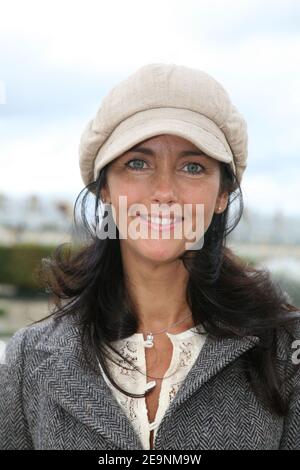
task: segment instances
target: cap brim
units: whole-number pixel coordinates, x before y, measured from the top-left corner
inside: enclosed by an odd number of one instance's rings
[[[98,176],[100,169],[138,143],[149,138],[166,133],[179,136],[188,140],[210,157],[226,163],[231,163],[234,171],[235,171],[233,155],[224,135],[215,123],[205,116],[186,109],[182,110],[175,108],[156,108],[137,113],[124,121],[117,127],[100,149],[96,157],[94,165],[94,180]],[[162,109],[165,109],[163,117],[162,115]]]
[[[94,180],[96,180],[101,169],[106,165],[140,142],[157,135],[167,134],[176,135],[188,140],[207,155],[222,162],[230,163],[235,174],[235,167],[233,155],[224,134],[218,126],[211,120],[205,116],[187,109],[169,108],[153,108],[134,114],[118,125],[101,147],[95,158],[93,164],[94,168],[93,170]],[[91,176],[91,167],[88,172]]]

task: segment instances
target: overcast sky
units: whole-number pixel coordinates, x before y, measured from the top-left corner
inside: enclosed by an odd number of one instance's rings
[[[0,192],[8,194],[69,193],[74,199],[83,187],[78,162],[78,147],[81,134],[88,120],[94,117],[103,97],[113,86],[146,63],[157,62],[171,62],[202,69],[222,83],[234,103],[247,120],[249,137],[248,166],[244,174],[242,184],[246,206],[265,212],[282,212],[300,215],[300,131],[300,1],[252,0],[202,0],[102,1],[0,1]]]

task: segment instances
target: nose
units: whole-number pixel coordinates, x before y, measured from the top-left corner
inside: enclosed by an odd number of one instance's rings
[[[178,195],[175,182],[172,174],[164,172],[159,174],[160,175],[155,175],[155,180],[153,183],[154,187],[152,192],[151,201],[152,203],[156,203],[160,204],[161,203],[168,204],[178,202]]]
[[[153,186],[153,198],[158,200],[162,200],[165,202],[176,199],[177,201],[177,192],[175,187],[176,185],[173,174],[170,172],[160,172],[160,174],[156,174],[154,179]]]

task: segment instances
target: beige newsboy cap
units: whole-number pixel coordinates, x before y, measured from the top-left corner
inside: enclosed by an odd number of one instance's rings
[[[247,153],[247,125],[245,120],[232,103],[228,94],[220,83],[207,73],[200,70],[170,63],[152,63],[143,66],[113,88],[104,98],[94,118],[89,121],[82,134],[79,146],[79,161],[81,175],[85,186],[97,179],[100,171],[104,166],[141,141],[154,136],[164,134],[174,134],[188,140],[209,156],[216,159],[230,164],[239,182],[246,167]]]

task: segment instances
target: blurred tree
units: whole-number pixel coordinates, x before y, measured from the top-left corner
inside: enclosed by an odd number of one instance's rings
[[[55,207],[58,212],[65,218],[71,218],[72,216],[73,210],[71,204],[65,201],[56,201],[55,203]]]
[[[33,194],[34,195],[30,195],[27,200],[27,206],[30,212],[41,212],[42,208],[42,205],[40,199],[37,195]]]

